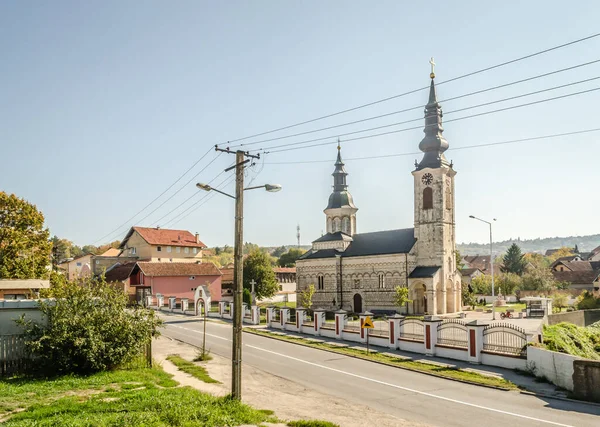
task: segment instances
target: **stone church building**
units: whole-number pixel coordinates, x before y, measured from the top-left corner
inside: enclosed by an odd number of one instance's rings
[[[339,145],[333,178],[333,190],[325,210],[327,233],[312,243],[312,248],[297,261],[297,292],[302,291],[313,283],[316,289],[313,299],[313,308],[340,309],[356,312],[371,310],[396,310],[393,300],[396,286],[408,286],[411,303],[400,312],[412,314],[428,314],[435,315],[460,312],[461,308],[461,276],[455,261],[455,225],[454,180],[456,173],[443,154],[449,146],[443,134],[441,105],[437,102],[434,76],[432,72],[428,103],[425,108],[425,135],[418,147],[425,154],[412,173],[414,177],[414,228],[362,233],[357,233],[357,208],[348,189],[346,172]]]

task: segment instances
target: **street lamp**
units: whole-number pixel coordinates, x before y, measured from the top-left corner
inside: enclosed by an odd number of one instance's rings
[[[492,228],[492,222],[487,221],[477,217],[470,215],[469,218],[477,220],[485,223],[489,225],[490,233],[490,263],[491,267],[492,285],[492,298],[493,296],[492,305],[492,320],[496,320],[495,313],[495,299],[494,268],[493,251]],[[496,221],[496,218],[493,218],[493,221]]]
[[[243,284],[243,191],[263,188],[269,192],[277,192],[281,190],[282,186],[278,184],[269,184],[258,186],[243,188],[244,182],[244,157],[245,153],[242,151],[236,151],[236,195],[234,196],[214,188],[207,184],[199,183],[196,184],[197,188],[207,191],[215,191],[228,197],[235,199],[235,229],[234,252],[234,290],[233,301],[234,305],[233,322],[232,353],[232,397],[236,400],[241,400],[241,375],[242,353],[242,314]]]

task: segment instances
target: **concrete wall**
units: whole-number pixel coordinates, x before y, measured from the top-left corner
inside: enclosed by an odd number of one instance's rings
[[[574,324],[581,327],[584,327],[596,322],[600,321],[600,309],[594,309],[592,310],[581,310],[570,312],[560,313],[548,315],[548,324],[552,325],[563,322],[573,323]]]
[[[416,342],[399,339],[398,340],[398,346],[400,350],[418,353],[424,354],[425,352],[425,344],[423,343]]]
[[[451,348],[439,346],[435,345],[435,355],[439,357],[449,358],[452,359],[466,361],[468,360],[468,348],[462,349]]]
[[[573,362],[577,360],[583,360],[579,357],[573,356],[566,354],[551,351],[540,348],[529,346],[527,350],[527,368],[531,370],[538,377],[544,377],[554,384],[571,391],[574,391],[573,376]]]
[[[516,357],[504,356],[482,352],[481,357],[481,363],[485,365],[496,366],[505,368],[510,369],[514,369],[527,370],[527,360],[523,358]],[[529,347],[528,350],[533,347]]]
[[[574,394],[577,398],[600,403],[600,361],[584,360],[575,360],[573,363],[573,374]]]
[[[43,318],[38,306],[37,301],[29,300],[24,301],[0,301],[0,335],[13,335],[22,333],[22,329],[13,321],[17,319],[24,314],[27,319],[31,319],[37,322],[41,322]]]

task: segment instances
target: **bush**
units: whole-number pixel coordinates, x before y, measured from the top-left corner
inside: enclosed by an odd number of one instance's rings
[[[578,310],[593,309],[600,307],[600,298],[596,299],[592,293],[588,291],[584,291],[584,292],[580,294],[576,300],[576,306]]]
[[[252,303],[252,295],[250,290],[246,288],[244,288],[243,291],[243,302],[247,304],[250,307]]]
[[[56,282],[48,294],[52,299],[40,300],[39,307],[47,322],[39,323],[22,316],[17,322],[24,328],[25,348],[35,360],[35,365],[44,373],[74,373],[83,374],[112,369],[130,361],[140,354],[145,345],[149,343],[153,337],[159,335],[157,329],[161,322],[152,311],[138,306],[127,308],[128,296],[122,291],[102,280],[86,279],[79,282]]]
[[[563,322],[555,325],[548,326],[544,326],[543,331],[544,344],[547,349],[590,359],[600,360],[600,338],[599,329],[595,327],[579,327],[570,323]]]

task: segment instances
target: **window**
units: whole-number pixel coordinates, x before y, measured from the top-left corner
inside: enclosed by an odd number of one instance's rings
[[[134,247],[130,247],[132,248],[129,248],[130,255],[135,255],[136,253],[136,248]]]
[[[161,252],[162,249],[161,246],[158,246],[157,248],[157,252]]]
[[[198,251],[197,248],[193,248],[193,254],[197,254]]]
[[[379,287],[380,289],[385,288],[385,275],[382,273],[381,272],[378,276],[379,280]]]
[[[344,217],[342,221],[342,231],[345,233],[349,235],[351,234],[350,225],[350,218],[348,217]]]
[[[187,247],[184,248],[184,253],[188,254],[189,252],[189,248]]]
[[[336,232],[341,231],[341,219],[339,218],[335,218],[333,221],[333,232]]]
[[[95,262],[96,265],[99,265],[100,263],[99,259],[98,261],[97,259]]]
[[[171,246],[167,246],[167,252],[170,253],[172,252],[172,247]]]
[[[2,297],[6,300],[22,300],[27,299],[26,295],[22,294],[4,294],[4,297]]]
[[[360,287],[360,279],[354,279],[354,287],[355,289],[359,289]]]
[[[189,280],[195,280],[195,276],[191,276],[190,275]]]
[[[176,247],[176,253],[180,253],[181,252],[181,248],[180,247]]]
[[[317,279],[318,281],[318,290],[323,290],[324,288],[324,276],[322,275],[318,275]]]
[[[82,265],[82,263],[81,262],[77,262],[76,265],[77,267],[81,267]]]
[[[161,258],[158,258],[157,261],[160,262],[161,262]]]
[[[433,191],[431,187],[426,187],[423,191],[423,209],[433,209]]]
[[[173,262],[173,259],[171,258],[168,260],[171,262]]]

